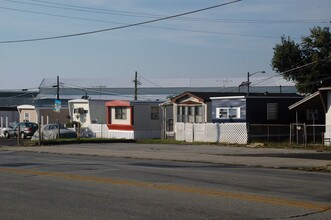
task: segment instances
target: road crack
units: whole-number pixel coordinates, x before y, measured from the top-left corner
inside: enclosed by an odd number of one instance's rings
[[[328,208],[320,211],[311,212],[303,214],[298,215],[294,215],[286,217],[274,218],[264,218],[261,220],[270,220],[285,219],[291,219],[305,217],[314,215],[319,214],[330,211],[331,209],[331,207]]]

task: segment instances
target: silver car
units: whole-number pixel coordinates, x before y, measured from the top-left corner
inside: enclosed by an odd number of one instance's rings
[[[35,132],[38,128],[38,124],[30,122],[21,122],[12,127],[11,126],[2,130],[3,136],[7,138],[13,137],[17,137],[18,136],[18,132],[20,132],[19,136],[23,139],[28,137],[32,137]]]
[[[77,138],[77,136],[76,132],[67,128],[60,124],[48,124],[41,126],[41,131],[39,132],[39,130],[35,132],[36,133],[32,136],[32,140],[38,140],[39,138],[39,133],[41,133],[42,135],[42,139],[45,140],[60,138]]]

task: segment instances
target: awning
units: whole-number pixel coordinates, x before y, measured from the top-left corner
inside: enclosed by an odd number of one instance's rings
[[[318,91],[314,93],[293,104],[290,107],[289,105],[289,110],[306,109],[324,109],[324,111],[326,111],[325,106],[325,102],[324,93],[320,91]]]

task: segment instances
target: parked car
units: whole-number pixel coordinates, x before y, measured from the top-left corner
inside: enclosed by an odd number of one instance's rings
[[[18,135],[18,130],[20,130],[20,137],[23,138],[32,137],[36,130],[38,130],[38,124],[30,122],[21,122],[12,127],[12,126],[3,129],[2,132],[4,136],[4,137],[8,138],[13,137],[17,137]]]
[[[41,127],[41,131],[37,130],[33,136],[32,135],[32,140],[38,140],[39,138],[39,133],[43,134],[42,135],[42,138],[43,140],[56,139],[57,137],[62,138],[77,138],[77,136],[76,132],[67,128],[66,128],[61,124],[47,124],[42,126]]]

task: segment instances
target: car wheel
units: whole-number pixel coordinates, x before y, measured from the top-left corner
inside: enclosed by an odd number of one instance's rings
[[[10,136],[8,132],[4,132],[5,139],[6,138],[10,138]]]
[[[25,139],[25,135],[23,131],[20,136],[22,138],[20,139]]]

